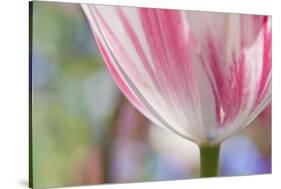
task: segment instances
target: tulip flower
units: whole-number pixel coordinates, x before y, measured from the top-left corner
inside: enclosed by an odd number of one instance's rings
[[[201,177],[218,175],[219,145],[226,139],[248,125],[271,101],[271,16],[217,13],[207,12],[125,7],[107,6],[83,4],[82,6],[92,30],[101,54],[106,65],[112,76],[121,90],[128,99],[140,112],[157,125],[161,126],[186,139],[194,142],[199,145],[201,157]]]

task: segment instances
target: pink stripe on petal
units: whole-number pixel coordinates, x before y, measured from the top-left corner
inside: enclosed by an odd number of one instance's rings
[[[269,80],[269,77],[271,77],[271,31],[268,31],[267,24],[268,17],[264,17],[263,36],[263,52],[264,50],[263,59],[262,74],[259,83],[257,97],[256,104],[259,104],[260,102],[263,98],[265,94]]]
[[[131,26],[131,25],[126,17],[123,13],[122,9],[119,7],[117,7],[117,12],[124,27],[129,36],[131,41],[134,46],[134,47],[144,66],[144,67],[149,74],[151,80],[157,83],[156,84],[156,86],[158,82],[157,82],[153,69],[150,65],[148,60],[142,47],[137,35]]]
[[[155,9],[139,9],[139,12],[145,35],[147,41],[153,58],[153,62],[158,70],[158,79],[162,85],[161,89],[163,94],[170,98],[170,101],[173,101],[173,98],[178,98],[183,101],[188,101],[192,96],[191,90],[195,87],[194,82],[193,68],[192,68],[189,45],[190,41],[188,39],[189,33],[183,25],[184,22],[180,11],[163,10]]]

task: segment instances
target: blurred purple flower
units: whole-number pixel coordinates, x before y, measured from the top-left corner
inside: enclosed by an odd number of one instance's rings
[[[271,172],[271,162],[264,158],[257,148],[254,142],[250,140],[251,139],[247,137],[242,135],[238,136],[232,137],[224,143],[222,147],[220,171],[221,175],[228,176],[233,176],[257,174],[263,174]]]

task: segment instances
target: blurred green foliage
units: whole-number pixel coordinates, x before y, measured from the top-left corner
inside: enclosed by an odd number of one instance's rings
[[[91,35],[81,9],[78,4],[66,4],[42,2],[34,2],[33,9],[33,58],[32,63],[33,85],[32,89],[33,139],[33,163],[34,185],[42,187],[53,186],[74,185],[83,183],[81,171],[79,172],[86,158],[89,154],[93,143],[93,126],[88,113],[87,103],[84,99],[85,82],[94,74],[105,69],[102,65],[101,59],[98,55]]]

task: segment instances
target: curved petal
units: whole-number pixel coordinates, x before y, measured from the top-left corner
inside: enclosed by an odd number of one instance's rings
[[[183,137],[198,143],[210,142],[214,143],[219,142],[244,126],[256,116],[270,100],[271,92],[271,17],[231,14],[197,12],[141,8],[82,5],[89,21],[102,55],[109,70],[122,91],[127,97],[144,115],[157,124],[165,127]]]
[[[173,84],[168,80],[165,81],[165,74],[160,75],[158,68],[153,64],[151,52],[149,50],[144,30],[135,29],[138,27],[142,28],[141,22],[139,19],[139,25],[140,26],[128,18],[142,19],[134,14],[141,15],[136,8],[117,8],[105,6],[98,6],[84,5],[84,9],[90,21],[101,52],[108,67],[121,89],[132,103],[146,116],[157,124],[168,128],[179,135],[190,140],[195,141],[193,131],[192,132],[193,127],[189,127],[185,124],[178,124],[180,127],[175,127],[174,121],[175,117],[170,115],[171,112],[169,108],[177,109],[177,101],[167,101],[168,98],[174,98],[175,92],[167,89],[168,81],[170,86]],[[181,114],[186,113],[180,110]],[[143,40],[138,40],[143,37]],[[137,101],[141,103],[136,103]]]
[[[232,133],[247,125],[262,109],[270,101],[271,93],[271,17],[265,16],[242,15],[234,14],[212,13],[186,11],[186,16],[189,26],[196,39],[197,49],[199,49],[198,55],[201,59],[201,62],[205,68],[212,85],[216,101],[216,113],[219,129],[216,139],[221,140]]]

